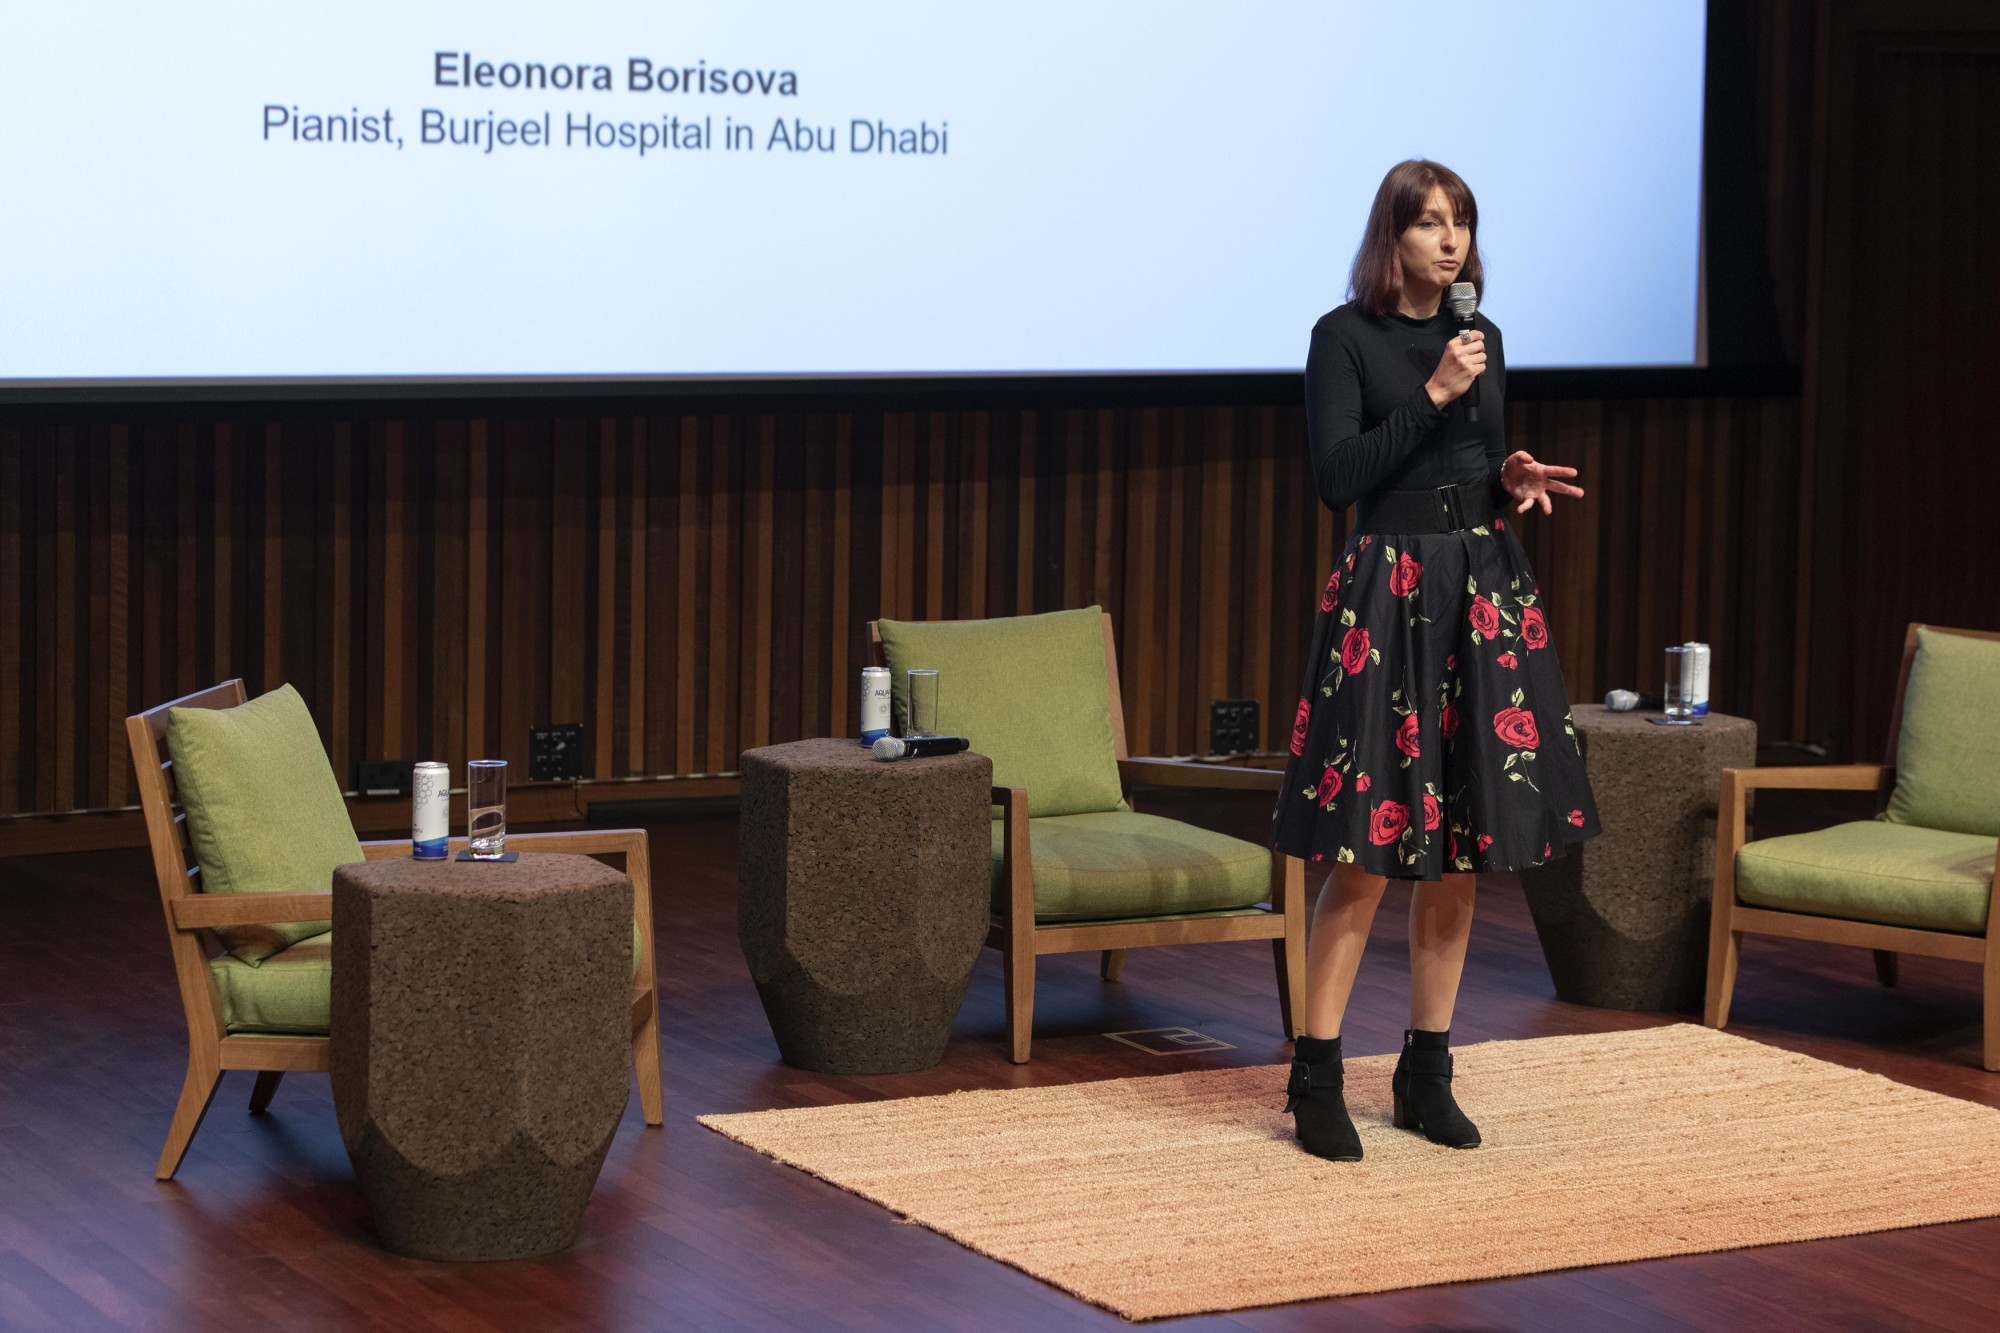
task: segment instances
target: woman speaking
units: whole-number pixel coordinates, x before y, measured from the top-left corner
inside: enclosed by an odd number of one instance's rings
[[[1435,163],[1412,159],[1392,168],[1379,186],[1352,269],[1349,299],[1313,327],[1306,377],[1311,460],[1320,499],[1336,513],[1355,503],[1357,520],[1322,596],[1271,837],[1274,848],[1333,869],[1311,922],[1305,1014],[1287,1092],[1303,1149],[1332,1161],[1359,1160],[1363,1147],[1342,1099],[1341,1021],[1375,912],[1389,878],[1412,880],[1410,1021],[1392,1086],[1394,1124],[1455,1148],[1477,1147],[1480,1134],[1453,1099],[1448,1035],[1469,933],[1477,872],[1507,872],[1543,863],[1598,832],[1597,816],[1568,711],[1568,696],[1530,565],[1505,516],[1581,492],[1573,468],[1548,466],[1504,444],[1505,371],[1500,330],[1481,313],[1461,331],[1443,299],[1454,282],[1482,288],[1475,199],[1458,175]]]

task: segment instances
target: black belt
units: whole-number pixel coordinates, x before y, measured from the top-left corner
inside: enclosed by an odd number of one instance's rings
[[[1493,495],[1484,483],[1472,485],[1454,484],[1433,490],[1384,492],[1358,508],[1356,532],[1389,535],[1413,535],[1440,534],[1491,525],[1498,511]]]

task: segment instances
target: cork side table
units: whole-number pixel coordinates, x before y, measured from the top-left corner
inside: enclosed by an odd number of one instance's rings
[[[990,923],[991,762],[975,753],[882,763],[852,740],[818,739],[745,751],[742,758],[739,936],[784,1061],[801,1068],[840,1073],[900,1072],[930,1067],[940,1059]]]
[[[515,864],[385,859],[340,867],[334,874],[330,1070],[339,1126],[381,1242],[392,1251],[426,1259],[485,1260],[543,1255],[571,1244],[627,1099],[631,994],[632,885],[621,872],[585,856],[524,853]]]
[[[1674,1010],[1698,1003],[1703,995],[1714,856],[1715,817],[1721,769],[1756,764],[1756,727],[1747,719],[1711,713],[1698,727],[1666,727],[1647,722],[1658,713],[1612,713],[1595,704],[1574,707],[1573,718],[1604,832],[1555,863],[1522,871],[1522,882],[1560,1000],[1626,1010]]]

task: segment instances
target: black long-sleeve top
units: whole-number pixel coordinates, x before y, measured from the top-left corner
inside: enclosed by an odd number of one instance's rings
[[[1488,366],[1479,381],[1479,422],[1466,420],[1467,394],[1438,409],[1424,387],[1458,329],[1446,305],[1426,321],[1397,314],[1375,315],[1349,302],[1324,315],[1313,328],[1306,372],[1306,396],[1313,473],[1322,502],[1337,512],[1358,501],[1365,516],[1373,494],[1393,490],[1427,490],[1451,484],[1486,484],[1500,501],[1499,472],[1507,453],[1504,428],[1505,367],[1500,330],[1481,313],[1474,324],[1484,334]]]

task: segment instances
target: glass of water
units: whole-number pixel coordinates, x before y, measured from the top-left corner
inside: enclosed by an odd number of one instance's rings
[[[1692,678],[1692,648],[1682,645],[1666,648],[1666,673],[1664,694],[1664,711],[1668,721],[1689,722],[1693,721],[1693,706],[1689,688]]]
[[[912,737],[938,735],[938,721],[940,674],[937,669],[910,669],[908,673],[908,706],[906,735]]]
[[[498,859],[503,856],[506,826],[506,760],[473,760],[468,764],[468,832],[469,854],[475,859]]]

